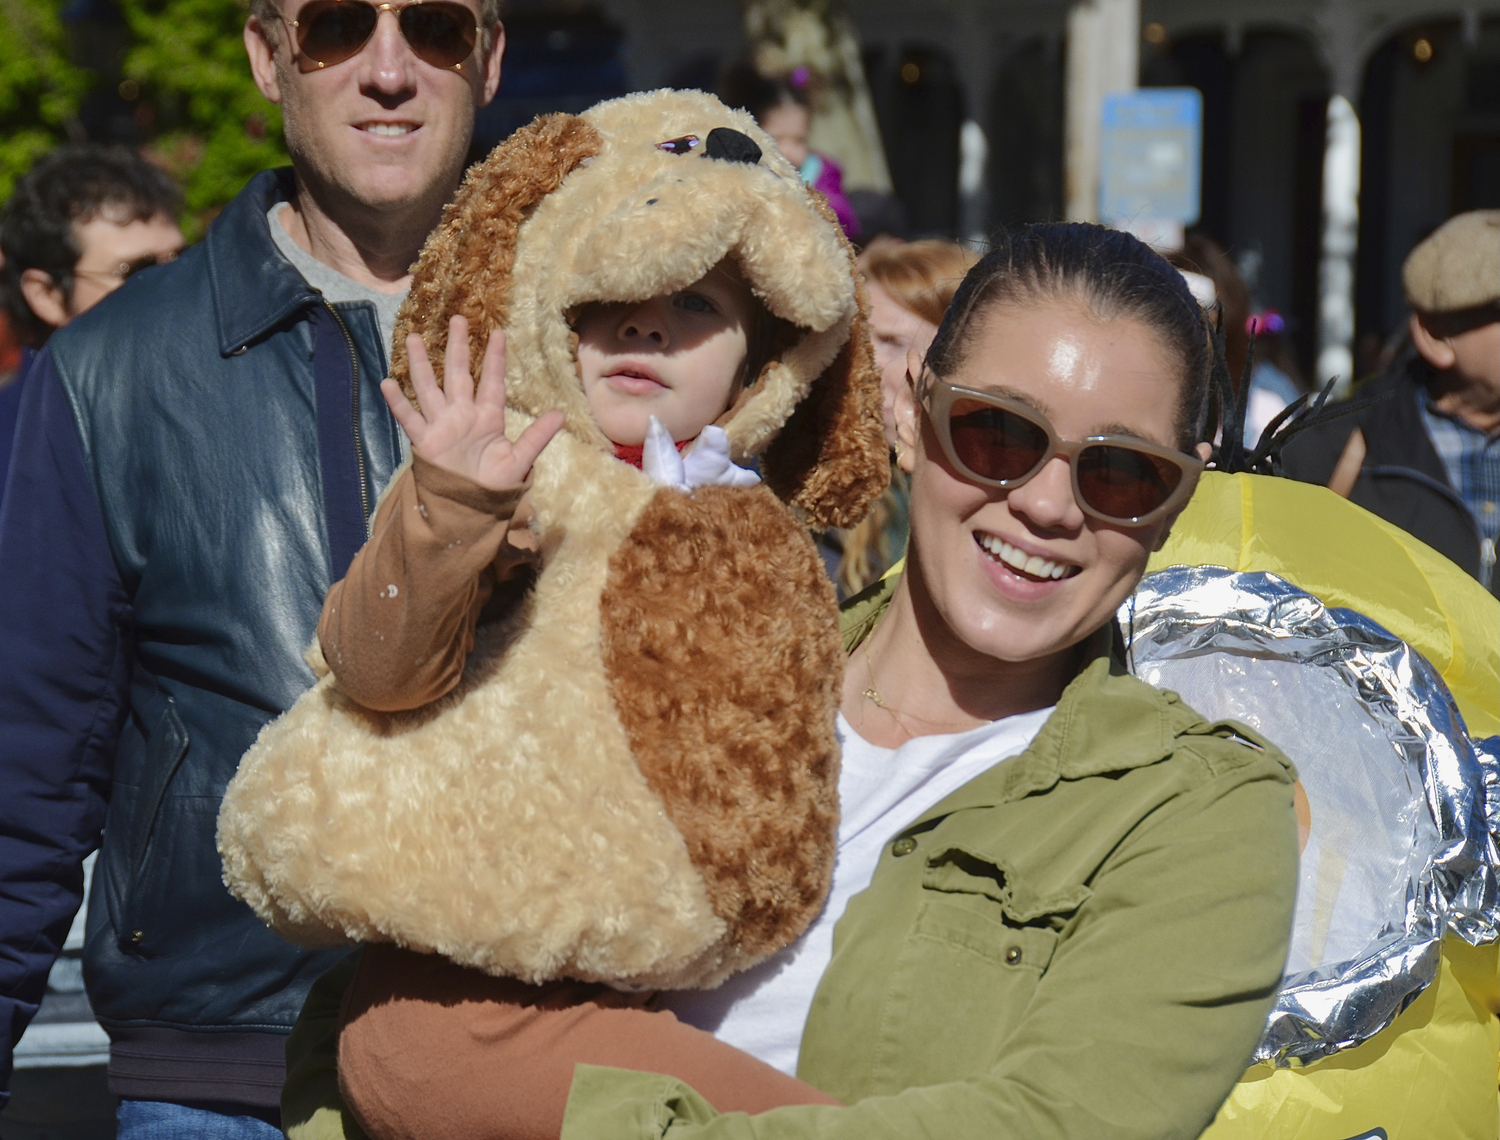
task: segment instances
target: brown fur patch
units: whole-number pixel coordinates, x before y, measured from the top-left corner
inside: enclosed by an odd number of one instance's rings
[[[707,487],[688,495],[660,490],[629,537],[612,556],[601,608],[602,654],[614,699],[639,767],[687,843],[689,856],[704,877],[715,913],[727,923],[725,968],[739,969],[790,943],[818,913],[829,885],[836,845],[838,756],[834,720],[843,665],[835,597],[814,546],[790,513],[768,490]]]
[[[490,329],[504,327],[509,317],[511,278],[519,229],[533,207],[554,190],[581,161],[597,153],[602,145],[600,131],[580,117],[562,113],[541,116],[497,146],[487,159],[470,170],[453,202],[445,208],[443,221],[424,246],[413,272],[412,286],[400,310],[394,334],[391,374],[415,404],[405,343],[409,333],[421,334],[431,360],[440,362],[446,347],[448,321],[457,314],[469,320],[471,369],[476,381]]]
[[[852,249],[846,239],[843,244],[855,276],[857,308],[847,342],[766,450],[762,466],[766,482],[779,497],[804,512],[808,522],[816,528],[853,526],[863,518],[870,504],[887,488],[890,477],[889,450],[883,434],[881,377],[875,365],[869,330],[869,298]],[[836,217],[821,194],[808,190],[821,214],[837,226]]]

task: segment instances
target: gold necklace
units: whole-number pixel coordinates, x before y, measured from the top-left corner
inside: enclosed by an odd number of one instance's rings
[[[865,657],[869,679],[869,686],[862,691],[862,696],[867,699],[879,709],[889,714],[909,739],[914,738],[920,734],[912,730],[903,718],[903,713],[887,703],[875,685],[873,662],[868,648],[869,636],[860,644]],[[966,731],[978,725],[970,725],[957,729],[938,721],[915,714],[905,714],[929,724],[952,731]]]
[[[869,636],[860,644],[866,660],[869,679],[869,686],[864,689],[862,695],[878,708],[891,716],[901,730],[911,739],[915,735],[902,719],[898,711],[887,704],[875,685],[873,662],[868,648]]]

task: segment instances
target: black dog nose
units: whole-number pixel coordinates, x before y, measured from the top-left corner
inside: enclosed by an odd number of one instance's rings
[[[753,140],[744,134],[732,129],[719,127],[711,130],[707,136],[704,153],[706,157],[727,161],[754,164],[758,163],[762,156],[762,150]]]

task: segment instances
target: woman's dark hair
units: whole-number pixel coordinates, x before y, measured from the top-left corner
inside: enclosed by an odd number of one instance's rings
[[[31,345],[41,345],[53,329],[32,312],[19,288],[23,271],[32,268],[43,270],[66,296],[70,294],[80,253],[73,229],[103,214],[122,223],[148,220],[161,214],[175,216],[183,196],[168,176],[125,149],[91,145],[61,147],[44,156],[18,182],[0,214],[0,247],[5,265],[0,277],[0,306],[21,338]]]
[[[939,376],[950,377],[963,365],[984,315],[997,304],[1062,299],[1082,301],[1099,319],[1135,319],[1150,328],[1182,365],[1182,393],[1174,428],[1177,446],[1186,451],[1203,438],[1210,382],[1215,363],[1215,337],[1204,313],[1179,272],[1150,247],[1127,233],[1088,223],[1031,224],[997,235],[993,249],[968,272],[941,324],[927,355],[927,363]]]
[[[1248,319],[1251,315],[1251,298],[1244,279],[1234,262],[1223,248],[1205,235],[1190,233],[1185,238],[1182,250],[1167,257],[1176,268],[1208,277],[1213,283],[1223,322],[1225,356],[1231,382],[1237,386],[1245,370],[1249,349]],[[1264,357],[1264,344],[1257,355]]]
[[[729,106],[745,110],[759,122],[775,107],[786,105],[809,107],[810,101],[804,85],[797,85],[787,79],[762,75],[748,60],[733,63],[725,72],[720,84],[722,100]]]

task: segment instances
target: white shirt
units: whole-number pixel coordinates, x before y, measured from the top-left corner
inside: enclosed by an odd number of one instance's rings
[[[795,1075],[802,1033],[818,983],[831,958],[833,930],[849,899],[869,885],[883,850],[892,837],[979,774],[1026,749],[1054,709],[1047,708],[997,721],[960,734],[920,736],[893,750],[875,746],[857,734],[840,713],[836,725],[843,755],[839,785],[841,816],[833,881],[825,907],[799,940],[755,968],[734,976],[716,990],[664,993],[660,1003],[684,1021],[790,1075]]]
[[[271,206],[266,215],[271,237],[278,250],[299,272],[310,285],[321,291],[329,303],[368,301],[374,305],[378,324],[384,341],[383,347],[388,361],[391,354],[395,323],[400,306],[407,296],[407,291],[386,293],[354,280],[318,260],[296,243],[282,222],[281,212],[291,206],[288,202],[278,201]]]

